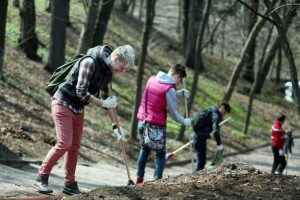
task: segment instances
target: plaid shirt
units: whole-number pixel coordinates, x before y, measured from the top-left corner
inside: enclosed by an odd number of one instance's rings
[[[84,101],[90,102],[92,98],[95,98],[95,96],[88,92],[89,85],[90,83],[90,79],[95,69],[95,67],[94,60],[91,58],[86,58],[81,61],[79,71],[78,77],[78,81],[76,87],[76,92],[78,96],[79,97]]]
[[[91,58],[84,58],[80,63],[79,70],[78,79],[76,87],[76,92],[79,98],[80,98],[84,101],[90,102],[95,96],[88,92],[89,85],[90,83],[90,79],[95,69],[95,67],[94,60]],[[75,113],[83,113],[83,109],[77,109],[70,105],[66,102],[54,97],[53,99],[57,100],[59,102],[70,109]]]

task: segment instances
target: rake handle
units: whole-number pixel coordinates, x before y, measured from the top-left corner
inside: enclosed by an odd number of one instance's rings
[[[123,159],[124,160],[127,174],[129,180],[131,180],[130,172],[128,166],[128,162],[127,157],[125,151],[125,146],[123,141],[121,140],[119,140],[119,145],[121,149],[122,153]],[[120,128],[119,121],[117,115],[116,109],[114,108],[112,108],[113,112],[113,116],[115,120],[118,130],[118,133],[120,133]],[[112,88],[110,84],[108,87],[108,91],[109,97],[112,97]]]
[[[191,143],[192,139],[193,138],[190,138],[190,142],[184,145],[182,149],[189,145],[190,145],[191,159],[192,167],[192,171],[194,171],[194,157],[193,152],[192,141]],[[188,108],[188,104],[187,97],[184,98],[185,102],[185,110],[186,118],[190,117],[189,116]],[[186,83],[187,82],[183,81],[183,86],[186,90]],[[178,151],[176,150],[177,152],[181,150],[179,147]],[[187,127],[188,131],[189,133],[189,127]]]
[[[174,151],[169,154],[172,154],[172,157],[174,155],[185,148],[190,144],[191,144],[191,141],[187,143],[180,147]],[[228,118],[219,123],[219,126],[223,125],[225,123],[231,119],[231,117]],[[211,134],[215,131],[213,131],[209,134]]]

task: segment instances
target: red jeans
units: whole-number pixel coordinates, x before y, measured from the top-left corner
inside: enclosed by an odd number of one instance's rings
[[[53,100],[51,105],[52,109],[52,113],[55,124],[56,133],[57,141],[55,146],[49,151],[44,160],[39,170],[39,175],[49,175],[53,167],[61,157],[65,154],[64,161],[64,165],[65,175],[64,179],[65,183],[73,183],[75,180],[75,173],[77,162],[78,152],[80,145],[82,135],[83,131],[84,119],[84,114],[82,113],[78,114],[73,112],[69,109],[55,100]]]

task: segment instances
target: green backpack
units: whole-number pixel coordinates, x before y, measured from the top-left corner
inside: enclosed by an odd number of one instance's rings
[[[76,62],[86,56],[85,54],[80,54],[70,58],[66,63],[59,67],[54,71],[52,75],[48,81],[45,89],[47,93],[49,93],[52,97],[56,91],[61,83],[65,81],[68,74],[69,73]]]

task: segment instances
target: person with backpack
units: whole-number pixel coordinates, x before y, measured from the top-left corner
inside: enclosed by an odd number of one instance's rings
[[[160,71],[156,75],[152,76],[148,79],[137,115],[138,123],[137,131],[139,134],[141,141],[141,147],[137,162],[137,175],[136,184],[141,184],[144,180],[145,169],[148,158],[152,150],[156,151],[156,159],[154,177],[156,179],[162,179],[165,164],[166,148],[165,150],[166,138],[167,111],[176,122],[187,126],[191,126],[191,120],[187,118],[183,118],[177,111],[176,94],[188,98],[188,91],[184,88],[180,90],[176,91],[176,85],[182,82],[182,81],[186,76],[186,67],[180,64],[176,64],[170,68],[169,72],[167,73]]]
[[[282,128],[282,126],[286,118],[285,115],[280,113],[275,120],[272,126],[271,130],[272,150],[274,159],[271,171],[271,174],[275,174],[277,175],[282,174],[285,168],[287,163],[285,158],[284,151],[284,147],[286,135],[285,131]]]
[[[223,102],[217,107],[212,107],[204,109],[198,112],[192,119],[192,125],[194,132],[192,142],[195,150],[197,154],[197,160],[196,164],[195,171],[198,171],[204,169],[206,163],[207,143],[207,139],[211,138],[211,134],[213,135],[216,142],[217,151],[223,151],[223,146],[221,142],[220,132],[220,128],[219,124],[223,119],[226,114],[230,113],[231,109],[229,103]]]
[[[66,77],[53,92],[51,107],[55,126],[57,141],[55,146],[48,152],[39,169],[37,177],[32,185],[41,193],[52,193],[53,191],[48,184],[48,180],[52,169],[59,159],[64,155],[64,168],[65,172],[63,192],[70,195],[75,194],[81,194],[75,179],[75,173],[81,139],[83,134],[84,118],[84,107],[90,103],[106,109],[111,121],[113,124],[113,131],[118,134],[118,140],[124,140],[124,131],[122,128],[119,134],[117,128],[113,114],[113,110],[117,105],[117,97],[108,97],[108,88],[114,74],[123,72],[133,64],[135,56],[134,50],[130,45],[120,46],[113,50],[108,46],[97,46],[89,49],[86,55],[77,60],[72,68]],[[101,92],[101,97],[99,96]]]

